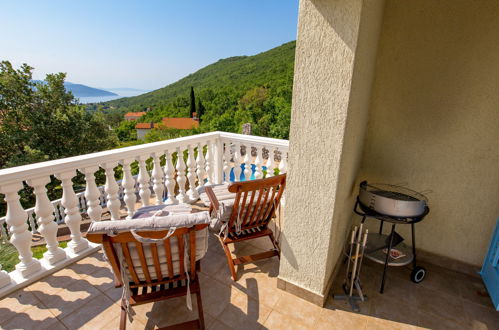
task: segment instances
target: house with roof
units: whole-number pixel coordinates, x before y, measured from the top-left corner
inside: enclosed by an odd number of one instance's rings
[[[148,133],[154,128],[159,128],[180,129],[184,130],[185,129],[191,129],[199,127],[199,121],[194,112],[194,118],[163,118],[161,123],[137,123],[135,127],[136,129],[138,139],[143,139],[147,133]]]
[[[146,114],[146,112],[129,112],[124,115],[124,119],[128,121],[133,121],[138,119],[142,117],[142,116]]]

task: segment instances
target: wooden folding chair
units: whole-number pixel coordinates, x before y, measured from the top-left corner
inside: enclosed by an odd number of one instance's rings
[[[123,286],[121,270],[123,265],[127,271],[127,277],[131,279],[129,283],[130,293],[129,305],[132,306],[188,295],[187,282],[189,276],[190,294],[196,294],[197,299],[198,319],[171,326],[163,329],[205,329],[201,297],[201,291],[198,279],[199,261],[196,261],[196,232],[205,229],[208,225],[202,224],[187,228],[179,228],[167,238],[163,239],[169,231],[143,231],[134,234],[146,239],[153,239],[155,243],[142,243],[134,237],[131,232],[122,232],[115,236],[99,233],[90,233],[85,237],[92,242],[102,244],[107,257],[115,275],[115,281],[116,287]],[[126,306],[127,302],[122,299],[120,329],[125,329],[126,323]],[[120,264],[119,254],[123,255],[124,265]],[[187,241],[188,249],[184,248]]]
[[[286,174],[282,174],[274,177],[249,181],[232,183],[228,188],[228,192],[235,193],[235,197],[232,210],[225,229],[220,232],[219,239],[225,252],[232,277],[236,281],[236,272],[234,266],[276,256],[279,256],[280,251],[272,231],[268,226],[271,219],[275,217],[276,211],[285,188]],[[274,248],[272,250],[256,254],[233,259],[230,251],[228,247],[229,244],[261,237],[269,236]],[[219,213],[221,205],[214,191],[211,187],[207,186],[205,190],[210,202],[210,213],[216,212]]]

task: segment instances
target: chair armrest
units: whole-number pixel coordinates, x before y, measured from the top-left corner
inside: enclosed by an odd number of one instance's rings
[[[206,188],[205,186],[205,191],[210,201],[210,209],[215,211],[218,212],[220,205],[220,204],[212,188],[208,186]]]

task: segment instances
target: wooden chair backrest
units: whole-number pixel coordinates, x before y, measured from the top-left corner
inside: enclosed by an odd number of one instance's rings
[[[206,228],[208,224],[204,224],[188,228],[179,228],[169,237],[156,243],[142,243],[137,240],[131,232],[124,232],[114,236],[109,236],[106,234],[88,233],[87,239],[95,243],[101,243],[118,282],[117,284],[121,286],[121,267],[115,244],[120,246],[123,254],[123,260],[131,278],[130,288],[135,288],[149,286],[155,286],[183,280],[187,278],[186,270],[193,281],[196,277],[196,232]],[[159,239],[164,238],[169,231],[146,231],[137,233],[142,237],[146,238]],[[162,271],[161,264],[166,260],[160,260],[158,249],[164,249],[166,259],[167,271]],[[130,251],[132,244],[138,253],[139,261],[134,263]],[[184,250],[186,242],[189,244],[187,265],[190,269],[185,269],[184,262],[185,257]],[[179,260],[172,260],[172,247],[176,245],[178,249]],[[150,249],[152,256],[152,262],[146,258],[145,247]],[[137,274],[140,269],[146,280],[140,280]],[[176,262],[180,270],[174,273],[174,265]],[[150,272],[149,268],[154,268],[154,272]]]
[[[241,230],[250,229],[252,228],[266,226],[274,216],[285,188],[286,182],[286,173],[273,177],[242,182],[236,182],[231,184],[228,188],[229,192],[236,193],[233,209],[229,222],[229,233],[236,233],[235,225],[239,216],[241,223]]]

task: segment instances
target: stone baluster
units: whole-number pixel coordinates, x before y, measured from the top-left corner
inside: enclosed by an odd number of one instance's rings
[[[127,215],[126,219],[131,219],[135,212],[136,197],[135,190],[135,181],[131,171],[131,164],[135,161],[131,159],[126,159],[121,162],[123,169],[123,178],[122,185],[124,189],[124,200],[127,210]]]
[[[226,142],[228,143],[225,143],[224,156],[223,168],[224,176],[224,183],[230,183],[230,173],[232,168],[231,165],[231,146],[230,142]]]
[[[68,244],[69,251],[76,254],[88,247],[88,241],[82,237],[80,227],[82,218],[78,206],[78,200],[73,188],[72,178],[77,174],[74,170],[71,171],[63,172],[55,176],[62,181],[63,194],[61,202],[65,213],[65,224],[69,227],[71,234],[71,240]]]
[[[256,146],[257,154],[255,161],[256,168],[255,169],[255,179],[259,179],[263,178],[263,173],[262,166],[263,164],[262,147]]]
[[[119,199],[119,186],[117,182],[116,183],[114,168],[119,164],[116,162],[110,162],[108,163],[102,164],[102,168],[105,170],[106,176],[105,190],[106,194],[107,201],[106,206],[111,215],[111,220],[120,220],[120,211],[121,203]]]
[[[244,163],[244,173],[246,181],[249,181],[251,177],[252,173],[251,164],[252,158],[251,154],[252,148],[250,145],[245,145],[246,149],[246,151],[245,156],[243,161]]]
[[[5,185],[1,187],[1,193],[5,194],[5,199],[7,206],[6,222],[9,227],[9,231],[11,236],[10,241],[16,248],[19,254],[20,262],[15,267],[17,271],[22,277],[26,277],[40,270],[41,266],[39,261],[33,258],[31,249],[32,233],[28,230],[28,226],[26,222],[27,218],[27,213],[22,207],[18,193],[23,187],[22,182],[17,182]]]
[[[194,155],[194,149],[190,144],[188,147],[188,153],[187,164],[188,172],[187,176],[189,184],[189,189],[187,193],[191,201],[195,201],[199,199],[199,195],[197,190],[196,187],[196,163]]]
[[[160,205],[163,204],[163,200],[164,186],[163,180],[164,174],[162,168],[160,164],[160,154],[154,153],[153,156],[153,164],[154,164],[152,173],[153,183],[153,190],[155,194],[156,200],[156,205]]]
[[[205,165],[206,163],[203,151],[203,145],[199,142],[197,146],[198,153],[196,159],[197,169],[196,173],[198,178],[198,186],[196,187],[200,188],[203,187],[205,183],[204,181],[206,176]]]
[[[96,166],[92,166],[80,170],[85,176],[86,186],[85,195],[87,206],[87,213],[89,217],[93,221],[100,221],[102,217],[102,208],[100,204],[100,199],[101,193],[97,186],[95,181],[95,177],[94,173],[98,171],[99,168]]]
[[[58,246],[57,234],[58,226],[54,221],[54,207],[48,197],[46,186],[50,181],[50,177],[47,176],[29,180],[28,184],[34,188],[34,193],[36,197],[35,212],[39,226],[39,231],[44,237],[48,250],[44,253],[43,258],[51,265],[55,264],[60,261],[66,259],[66,252]]]
[[[235,143],[234,162],[234,181],[238,182],[239,181],[240,181],[242,169],[241,168],[241,148],[240,143]]]
[[[281,152],[281,159],[279,165],[279,174],[283,174],[287,172],[287,152]]]
[[[268,159],[266,163],[267,171],[266,177],[270,177],[274,176],[275,164],[275,158],[274,160],[275,154],[275,148],[271,147],[269,150],[268,155]]]
[[[215,157],[213,148],[213,144],[209,141],[208,140],[207,145],[206,161],[205,165],[207,177],[207,181],[206,181],[205,185],[212,185],[213,183],[214,157]]]
[[[177,181],[179,188],[179,192],[177,196],[176,195],[177,200],[181,203],[187,203],[190,201],[189,198],[186,193],[185,187],[187,180],[185,172],[186,170],[186,165],[184,159],[184,155],[183,151],[179,148],[177,148],[177,162],[176,166],[177,172]]]
[[[7,272],[3,270],[2,271],[2,266],[0,263],[0,288],[1,288],[10,284],[11,283],[11,279]]]
[[[146,161],[148,158],[148,156],[140,156],[139,159],[139,171],[138,180],[140,189],[139,191],[139,195],[141,199],[142,206],[148,206],[150,203],[150,198],[151,194],[150,187],[150,177],[147,170],[146,165]]]
[[[166,161],[164,170],[165,174],[165,182],[167,190],[167,197],[166,204],[176,204],[179,202],[178,201],[175,196],[175,188],[176,182],[174,178],[175,169],[173,165],[172,160],[171,154],[167,150],[165,154],[165,159]]]

